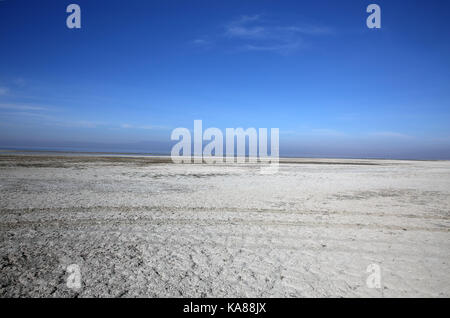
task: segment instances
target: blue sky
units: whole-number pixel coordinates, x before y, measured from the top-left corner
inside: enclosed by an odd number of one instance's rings
[[[281,155],[434,159],[450,159],[450,52],[449,1],[338,1],[232,0],[198,1],[194,0],[138,1],[47,1],[2,0],[0,7],[0,147],[89,148],[93,150],[161,152],[170,151],[170,132],[175,127],[192,128],[194,119],[203,119],[203,127],[275,127],[280,129],[280,151]],[[382,28],[375,30],[366,28],[366,6],[375,2],[381,6]],[[81,6],[82,29],[67,29],[65,22],[67,17],[66,8],[72,2]]]

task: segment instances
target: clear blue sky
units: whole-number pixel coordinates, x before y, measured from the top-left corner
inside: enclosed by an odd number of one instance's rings
[[[154,152],[170,151],[170,131],[176,127],[193,128],[193,119],[202,119],[204,127],[279,127],[282,155],[450,159],[450,1],[356,1],[217,0],[113,1],[47,1],[1,0],[0,8],[0,147],[63,147]],[[381,6],[382,29],[372,31],[366,27],[366,6],[375,2]],[[77,2],[81,8],[82,29],[67,29],[66,24],[66,5]]]

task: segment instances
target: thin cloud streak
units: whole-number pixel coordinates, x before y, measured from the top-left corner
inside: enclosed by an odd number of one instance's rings
[[[282,54],[287,54],[292,53],[306,47],[305,43],[305,39],[312,37],[329,35],[334,34],[334,30],[328,27],[313,25],[282,25],[267,20],[260,15],[243,15],[223,26],[224,31],[221,36],[207,37],[214,39],[214,41],[208,40],[204,37],[199,37],[191,41],[192,44],[197,46],[210,47],[213,43],[218,44],[224,44],[230,47],[234,47],[234,51],[249,51],[272,52]]]
[[[260,15],[255,15],[253,16],[241,16],[240,18],[229,23],[226,27],[225,35],[229,37],[249,38],[252,39],[264,38],[268,36],[267,29],[260,25],[249,25],[260,20]]]
[[[49,108],[40,106],[30,105],[22,104],[4,103],[0,103],[0,109],[17,110],[26,110],[35,111],[50,110]]]
[[[122,124],[121,123],[120,128],[127,129],[131,129],[150,130],[165,130],[170,129],[169,127],[160,125],[140,125],[126,124]]]
[[[368,135],[376,137],[397,138],[412,138],[412,136],[403,133],[397,132],[385,131],[381,131],[379,132],[373,132]]]
[[[328,35],[333,33],[331,28],[320,26],[298,26],[292,25],[288,26],[274,25],[267,22],[258,15],[251,16],[242,16],[238,19],[229,23],[226,27],[225,35],[230,39],[250,41],[250,42],[240,46],[242,50],[254,51],[259,51],[276,52],[282,54],[286,54],[294,52],[304,47],[305,37],[310,36]]]
[[[293,43],[280,44],[268,45],[246,45],[242,47],[243,50],[252,51],[268,51],[277,52],[281,54],[287,54],[294,51],[298,50],[301,46],[301,42],[295,42]]]

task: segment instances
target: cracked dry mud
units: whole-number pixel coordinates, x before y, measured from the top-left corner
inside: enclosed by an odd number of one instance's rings
[[[110,157],[100,156],[12,155],[2,154],[0,158],[0,297],[274,297],[396,297],[401,296],[450,297],[450,161],[397,161],[377,160],[283,159],[279,172],[273,175],[261,175],[258,167],[242,165],[177,165],[162,157]],[[381,269],[381,289],[368,289],[366,268],[371,264],[378,264]],[[81,269],[81,289],[75,290],[67,287],[67,267],[76,263]]]

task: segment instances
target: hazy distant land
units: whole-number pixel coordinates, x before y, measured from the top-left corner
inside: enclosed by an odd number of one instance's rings
[[[216,165],[172,164],[169,157],[38,154],[21,154],[1,153],[0,161],[0,297],[39,296],[87,297],[91,296],[208,297],[278,297],[425,296],[450,297],[450,161],[414,161],[327,159],[281,159],[279,174],[262,175],[257,165]],[[76,263],[81,267],[82,287],[78,291],[66,287],[66,267]],[[367,288],[367,268],[372,263],[381,267],[382,289]]]

